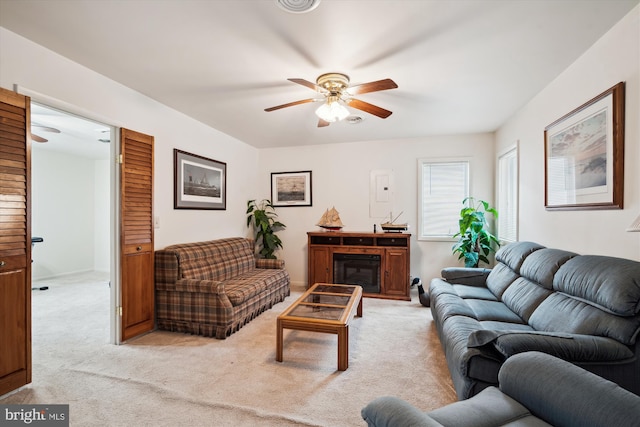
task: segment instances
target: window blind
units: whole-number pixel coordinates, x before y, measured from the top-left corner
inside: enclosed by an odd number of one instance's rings
[[[460,211],[463,207],[462,202],[469,194],[469,161],[431,161],[422,159],[420,163],[420,187],[419,238],[425,239],[443,237],[450,237],[459,231],[458,221]]]

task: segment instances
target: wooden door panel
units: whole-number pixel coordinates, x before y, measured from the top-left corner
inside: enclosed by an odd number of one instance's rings
[[[313,247],[309,247],[309,261],[308,263],[309,275],[307,288],[316,283],[331,283],[332,272],[329,249],[325,247]]]
[[[123,325],[126,325],[127,335],[127,339],[145,332],[149,330],[149,321],[153,322],[154,316],[154,292],[148,292],[148,286],[135,286],[141,276],[148,281],[147,273],[153,268],[152,261],[154,260],[149,255],[149,250],[144,252],[129,254],[124,257],[123,274],[127,286],[123,287],[122,299],[123,311]]]
[[[29,144],[30,106],[29,98],[4,89],[0,88],[0,396],[31,382],[31,280],[30,205],[30,148]]]
[[[0,328],[0,342],[3,349],[0,361],[0,372],[5,373],[17,373],[19,377],[23,376],[25,367],[26,349],[25,345],[14,345],[22,342],[26,333],[27,326],[25,294],[22,287],[25,283],[26,269],[16,269],[11,267],[12,273],[2,273],[0,280],[0,301],[11,301],[11,304],[2,304],[2,311],[0,311],[0,325],[12,325],[12,327],[6,327]]]
[[[406,249],[402,248],[396,248],[392,249],[388,248],[386,251],[385,262],[385,267],[384,290],[386,294],[396,296],[407,297],[409,286],[409,277],[407,267],[407,262],[408,254]]]
[[[154,154],[153,137],[125,129],[121,129],[121,153],[122,157],[121,174],[121,269],[122,339],[123,341],[152,330],[155,326],[154,307],[154,272],[153,257],[154,253],[153,204],[153,168]]]

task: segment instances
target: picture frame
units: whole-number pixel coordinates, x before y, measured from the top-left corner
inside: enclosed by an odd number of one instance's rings
[[[226,210],[226,163],[183,151],[178,149],[174,149],[174,209],[222,210]]]
[[[545,149],[545,210],[570,210],[623,209],[624,159],[624,82],[620,82],[554,122],[547,126],[544,131]]]
[[[271,199],[273,206],[278,207],[305,206],[312,206],[312,171],[296,171],[294,172],[277,172],[271,173]]]

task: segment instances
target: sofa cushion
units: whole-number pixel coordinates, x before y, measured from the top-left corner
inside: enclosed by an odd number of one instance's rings
[[[502,300],[506,306],[524,320],[527,322],[531,315],[541,302],[551,294],[551,291],[546,289],[539,285],[523,277],[519,277],[505,291],[502,296]]]
[[[481,328],[480,323],[476,320],[468,317],[460,316],[456,316],[447,320],[443,326],[443,332],[449,339],[443,343],[446,356],[450,371],[456,371],[462,374],[462,378],[468,376],[489,383],[496,383],[498,371],[504,359],[498,352],[492,354],[484,349],[472,348],[468,348],[467,344],[469,335],[475,331]],[[457,391],[460,384],[456,385],[456,378],[452,378]]]
[[[368,427],[393,427],[404,426],[427,427],[445,427],[431,418],[426,414],[402,399],[392,396],[383,396],[372,401],[361,410],[361,416],[366,422]]]
[[[436,296],[444,293],[454,295],[458,295],[452,284],[440,278],[435,278],[431,280],[429,292],[431,296]]]
[[[497,251],[496,256],[497,261],[506,265],[515,272],[519,274],[520,272],[520,268],[527,257],[534,252],[545,247],[541,245],[533,242],[522,241],[524,242],[516,242],[503,246]]]
[[[246,301],[270,288],[274,287],[277,283],[286,280],[288,274],[285,270],[267,269],[253,269],[223,282],[226,294],[231,303],[234,307],[241,305]]]
[[[560,331],[569,333],[601,336],[615,339],[627,345],[634,345],[640,326],[640,317],[623,317],[608,313],[584,301],[559,292],[555,292],[545,299],[536,309],[531,316],[528,323],[535,329],[541,331]]]
[[[437,305],[437,322],[442,323],[452,316],[464,316],[475,319],[476,318],[476,314],[465,300],[454,294],[443,293],[436,299],[431,301],[431,306]]]
[[[454,267],[448,267],[441,270],[441,277],[448,282],[473,286],[484,287],[484,283],[486,282],[486,278],[491,271],[490,269],[482,268]]]
[[[640,419],[640,398],[615,384],[565,361],[537,352],[529,352],[509,358],[499,373],[500,390],[519,402],[530,410],[532,414],[543,418],[553,425],[570,427],[599,426],[637,426]],[[545,365],[547,369],[540,368]]]
[[[552,290],[554,275],[562,265],[570,259],[578,255],[575,253],[557,249],[544,248],[531,253],[524,261],[520,269],[520,274],[533,282],[536,282],[547,289]]]
[[[640,312],[640,263],[633,261],[619,258],[590,255],[585,255],[568,260],[558,271],[554,278],[554,289],[597,304],[603,308],[621,316],[634,316]]]
[[[250,240],[242,238],[228,238],[214,241],[172,246],[166,249],[187,249],[177,251],[181,272],[181,278],[212,280],[228,280],[255,268],[255,257],[253,252],[254,248]]]
[[[514,271],[504,264],[497,264],[492,270],[487,279],[487,287],[496,297],[501,298],[506,289],[519,277]]]
[[[559,332],[521,331],[505,331],[477,330],[470,334],[468,340],[468,347],[475,348],[491,345],[506,358],[528,351],[538,351],[553,355],[562,359],[574,362],[614,361],[623,361],[633,358],[634,354],[629,348],[618,342],[609,338],[586,335],[570,334]]]
[[[534,418],[528,409],[495,387],[490,387],[481,391],[476,398],[457,402],[431,411],[427,415],[434,420],[445,426],[468,427],[488,427],[512,425],[523,426],[549,426],[539,419]]]
[[[481,321],[479,322],[483,329],[487,330],[500,331],[506,330],[511,331],[534,331],[534,329],[529,325],[525,323],[515,323],[495,321]]]
[[[476,319],[481,321],[488,320],[515,323],[525,323],[519,316],[507,307],[504,303],[497,301],[492,301],[472,299],[467,299],[463,301],[473,310]]]
[[[497,297],[486,287],[471,286],[467,285],[453,285],[452,287],[456,294],[462,298],[467,299],[469,298],[486,300],[497,301]]]

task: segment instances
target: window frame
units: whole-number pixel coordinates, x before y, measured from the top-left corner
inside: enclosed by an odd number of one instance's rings
[[[520,178],[519,143],[517,143],[508,147],[498,154],[496,164],[496,208],[498,211],[498,217],[496,227],[496,236],[502,244],[518,241],[519,235],[519,190]],[[505,208],[503,205],[503,195],[502,177],[503,167],[502,160],[512,158],[515,160],[515,184],[511,188],[513,195],[513,199],[511,202],[513,209],[512,216],[514,224],[514,236],[503,237],[502,222],[505,218]]]

